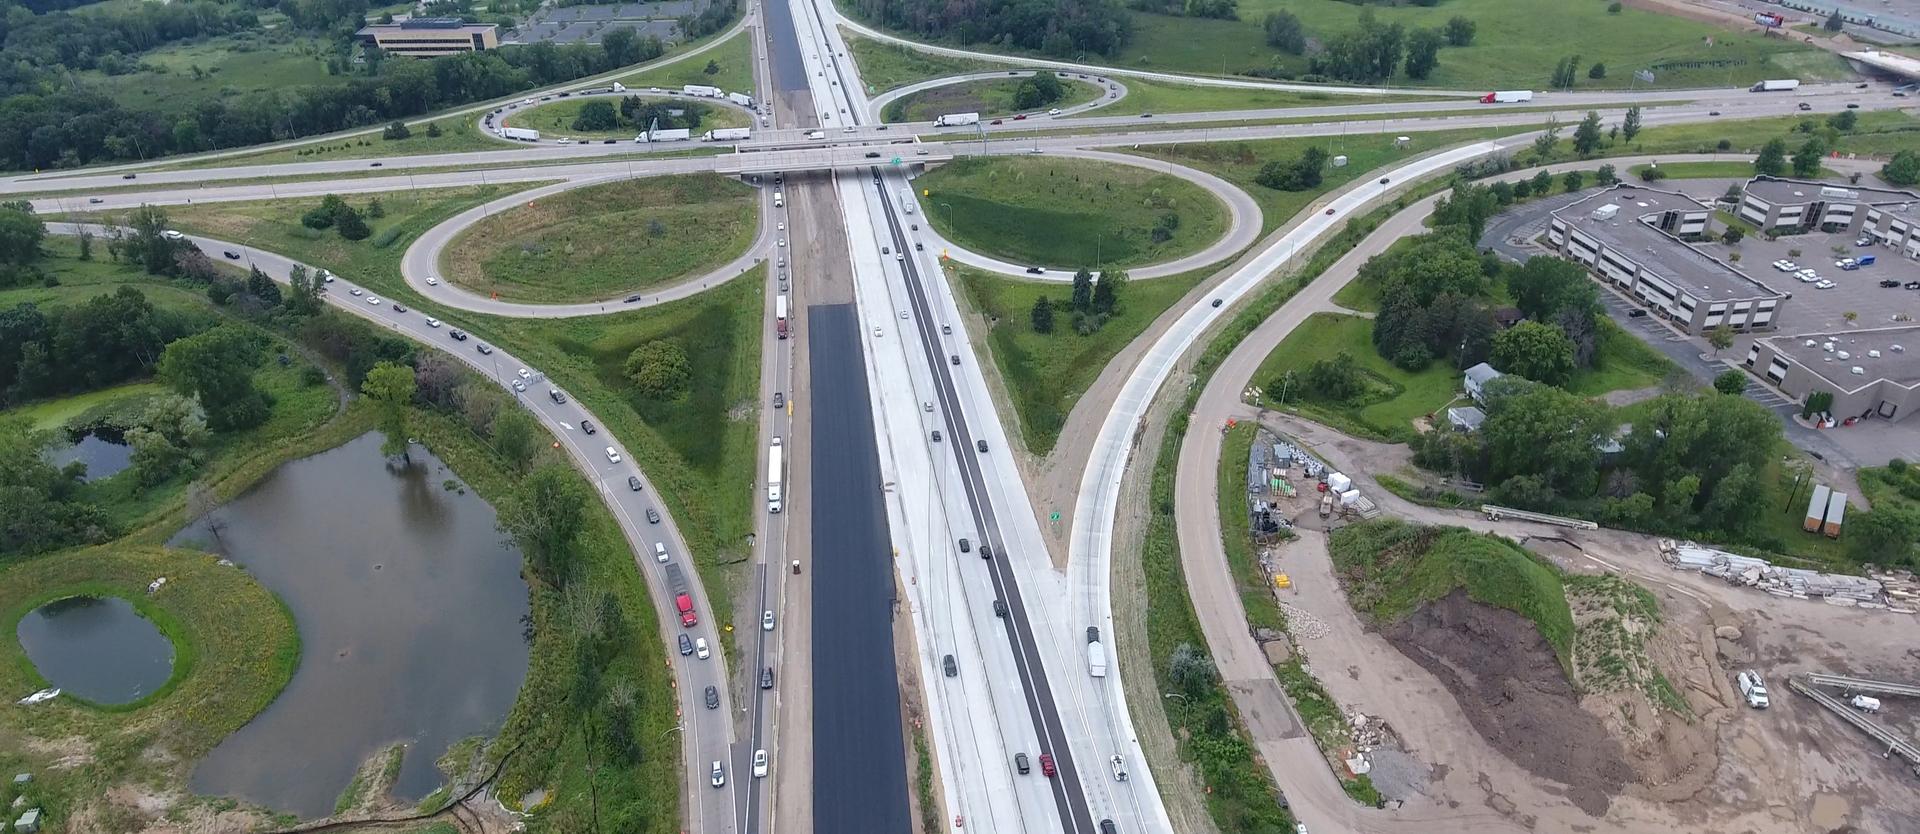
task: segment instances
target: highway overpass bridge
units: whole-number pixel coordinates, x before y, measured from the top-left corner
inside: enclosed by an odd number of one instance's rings
[[[856,145],[756,151],[742,148],[740,152],[712,157],[715,171],[719,173],[745,175],[812,170],[846,169],[873,166],[922,169],[929,165],[951,161],[955,155],[942,144],[922,144],[911,141],[887,145]]]

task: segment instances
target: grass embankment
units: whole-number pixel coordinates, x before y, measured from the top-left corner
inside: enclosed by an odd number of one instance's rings
[[[510,804],[536,788],[546,788],[548,797],[538,816],[564,828],[564,821],[588,819],[595,797],[611,828],[635,831],[671,831],[678,821],[679,762],[676,742],[660,741],[677,723],[677,706],[657,617],[631,550],[605,503],[588,500],[575,550],[575,573],[569,591],[531,582],[532,633],[528,675],[487,755],[494,760],[512,753],[497,783],[497,794]],[[409,428],[483,498],[495,504],[513,493],[519,473],[470,430],[453,418],[416,411]],[[647,752],[631,764],[621,763],[599,749],[589,756],[588,737],[603,714],[598,698],[580,704],[577,681],[584,675],[598,682],[602,699],[627,699],[634,722],[631,734]],[[592,674],[581,668],[583,634],[617,625],[626,629],[625,638],[597,641],[613,649],[611,656],[592,655]],[[604,613],[587,614],[609,596],[619,611],[619,623],[611,623]]]
[[[480,114],[451,115],[433,122],[440,130],[440,136],[430,136],[426,123],[413,126],[405,139],[385,139],[380,132],[257,152],[191,160],[164,166],[158,170],[187,169],[380,158],[384,157],[524,149],[531,145],[503,140],[484,133],[474,124]]]
[[[1305,137],[1237,142],[1142,146],[1134,154],[1184,164],[1222,177],[1250,194],[1263,211],[1263,235],[1292,220],[1294,216],[1326,195],[1357,178],[1378,177],[1377,169],[1440,148],[1517,133],[1526,128],[1498,127],[1461,129],[1407,134],[1364,134],[1348,136]],[[1318,146],[1332,155],[1346,155],[1349,161],[1345,167],[1326,167],[1320,187],[1304,191],[1283,191],[1260,185],[1255,180],[1261,167],[1269,161],[1295,159],[1310,146]],[[1414,140],[1405,147],[1394,147],[1397,135],[1409,135]]]
[[[713,174],[691,174],[617,181],[558,193],[490,216],[462,231],[442,253],[442,267],[447,279],[476,292],[515,301],[548,302],[604,300],[705,273],[743,253],[758,234],[758,192],[737,180]]]
[[[92,831],[122,831],[138,827],[130,811],[101,801],[111,790],[143,786],[184,784],[194,762],[267,706],[289,680],[300,657],[300,640],[291,616],[279,599],[237,568],[218,566],[214,555],[121,543],[0,563],[0,628],[11,636],[21,618],[40,604],[75,595],[114,596],[128,600],[174,644],[174,674],[164,686],[133,704],[99,708],[66,696],[38,706],[0,708],[0,769],[35,775],[26,792],[56,826],[91,810]],[[46,686],[15,639],[0,641],[0,690],[15,698]],[[147,594],[147,585],[161,575],[170,580],[158,593]]]
[[[178,114],[191,114],[201,102],[245,94],[321,84],[343,85],[347,79],[327,75],[326,60],[332,50],[331,44],[315,38],[293,37],[268,31],[255,31],[176,42],[137,54],[138,71],[114,77],[96,69],[74,72],[73,79],[88,81],[123,105],[162,108]]]
[[[1015,103],[1016,92],[1025,79],[1017,77],[1006,77],[1001,79],[979,80],[924,90],[907,95],[888,104],[883,111],[883,120],[889,122],[907,122],[930,121],[943,114],[952,113],[977,112],[984,117],[993,117],[1022,111]],[[1063,97],[1027,112],[1043,112],[1050,108],[1066,108],[1080,105],[1105,95],[1105,89],[1086,82],[1062,78],[1061,83]]]
[[[982,60],[957,58],[931,54],[904,46],[884,43],[843,31],[845,41],[862,78],[867,84],[869,94],[885,92],[906,85],[936,78],[1007,68],[1005,64]]]
[[[1577,625],[1572,656],[1575,679],[1585,692],[1639,691],[1657,705],[1689,718],[1692,708],[1651,661],[1646,650],[1647,639],[1663,620],[1657,599],[1647,589],[1613,574],[1563,576],[1564,588]]]
[[[532,362],[601,417],[660,489],[693,553],[716,611],[731,611],[730,579],[718,569],[744,560],[746,534],[752,531],[750,490],[757,453],[751,410],[757,403],[759,341],[764,328],[760,293],[765,267],[715,289],[672,304],[587,319],[551,320],[509,319],[452,309],[419,297],[400,278],[398,264],[405,249],[421,232],[472,206],[509,192],[506,186],[417,192],[418,199],[394,199],[369,240],[349,243],[330,232],[317,236],[297,224],[299,215],[318,204],[317,199],[172,207],[172,225],[185,231],[241,235],[251,244],[344,275],[382,295],[459,326]],[[690,395],[669,402],[642,397],[625,379],[621,365],[632,348],[652,339],[676,340],[687,352],[696,384]]]
[[[1175,113],[1327,106],[1345,104],[1381,104],[1433,100],[1432,96],[1378,96],[1343,93],[1333,86],[1326,92],[1234,88],[1178,84],[1123,76],[1114,79],[1126,88],[1126,96],[1087,115],[1092,116],[1130,115],[1144,113]],[[1471,100],[1460,98],[1463,105]]]
[[[577,139],[631,141],[644,125],[624,125],[608,130],[586,130],[574,128],[573,124],[586,104],[594,101],[607,102],[618,108],[619,97],[600,96],[596,97],[568,97],[511,113],[502,119],[507,126],[537,129],[544,138],[570,137]],[[708,104],[695,135],[708,130],[751,126],[752,118],[744,112],[729,106]],[[650,99],[658,97],[649,93],[644,95]]]
[[[947,239],[972,250],[1016,262],[1068,268],[1117,268],[1163,262],[1203,249],[1226,233],[1230,217],[1224,204],[1202,188],[1182,179],[1143,168],[1073,158],[1024,156],[958,159],[914,181],[925,218]]]
[[[1799,115],[1647,126],[1630,142],[1614,140],[1603,147],[1600,153],[1611,156],[1671,153],[1756,153],[1770,140],[1778,138],[1787,142],[1790,153],[1813,135],[1824,134],[1828,114],[1807,113]],[[1869,156],[1884,156],[1920,145],[1920,116],[1903,110],[1861,110],[1854,130],[1837,134],[1833,151]],[[1576,159],[1570,141],[1573,125],[1563,125],[1562,138],[1550,162]],[[1753,175],[1750,164],[1732,176],[1745,177]],[[1723,139],[1729,144],[1725,149],[1718,145]],[[1606,160],[1595,159],[1596,166]]]
[[[643,91],[653,86],[675,91],[686,85],[715,86],[726,92],[737,92],[757,97],[753,84],[750,30],[744,29],[738,33],[704,52],[621,77],[617,80],[628,87]],[[714,65],[715,72],[706,71],[710,64]]]
[[[1442,27],[1451,16],[1464,16],[1477,22],[1477,33],[1470,46],[1442,48],[1437,67],[1427,79],[1413,80],[1398,72],[1389,82],[1395,86],[1418,85],[1447,89],[1541,89],[1549,83],[1556,61],[1578,55],[1577,90],[1626,88],[1633,84],[1633,70],[1653,69],[1657,87],[1725,87],[1771,77],[1826,79],[1849,77],[1841,60],[1811,46],[1634,8],[1610,14],[1605,2],[1556,4],[1548,14],[1529,0],[1460,0],[1432,6],[1357,4],[1328,0],[1248,0],[1239,6],[1237,21],[1132,13],[1135,29],[1129,44],[1110,62],[1132,68],[1224,74],[1274,67],[1296,74],[1308,72],[1307,58],[1279,52],[1265,43],[1263,21],[1269,12],[1285,10],[1299,16],[1310,39],[1322,40],[1357,29],[1362,9],[1371,9],[1382,24],[1399,24],[1410,30]],[[1587,70],[1593,63],[1604,63],[1609,71],[1604,79],[1588,79]],[[1567,32],[1580,32],[1578,43],[1568,42]]]
[[[1247,473],[1257,426],[1251,423],[1240,423],[1224,434],[1222,453],[1217,469],[1217,490],[1218,514],[1224,551],[1233,575],[1250,626],[1281,631],[1286,628],[1286,619],[1278,604],[1255,552],[1249,526],[1251,508],[1248,497]]]
[[[1210,267],[1164,278],[1127,283],[1118,308],[1095,333],[1083,336],[1073,330],[1069,312],[1058,311],[1052,333],[1034,331],[1030,310],[1042,295],[1063,306],[1070,298],[1071,286],[1015,279],[962,266],[950,266],[949,271],[974,308],[987,317],[987,346],[1019,416],[1022,442],[1031,453],[1043,455],[1052,450],[1073,407],[1110,361],[1165,311],[1215,269]]]
[[[1376,519],[1336,530],[1329,536],[1329,552],[1353,608],[1382,627],[1399,622],[1423,605],[1462,588],[1476,602],[1513,611],[1533,623],[1559,659],[1565,671],[1572,675],[1574,625],[1560,572],[1507,539],[1453,527],[1424,527],[1393,519]]]

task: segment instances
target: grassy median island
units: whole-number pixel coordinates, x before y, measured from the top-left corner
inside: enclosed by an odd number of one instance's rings
[[[540,302],[604,300],[702,274],[745,252],[758,232],[758,204],[755,189],[716,174],[694,174],[618,181],[567,191],[492,215],[460,232],[441,256],[445,277],[475,292],[517,301]]]
[[[0,769],[35,775],[28,792],[55,825],[72,823],[67,830],[118,831],[135,829],[135,817],[108,793],[142,797],[185,784],[194,762],[266,707],[289,681],[299,659],[300,639],[290,614],[276,597],[238,568],[220,566],[210,554],[117,543],[0,563],[0,624],[9,638],[0,642],[0,690],[9,693],[7,706],[0,710]],[[43,603],[70,596],[113,596],[128,600],[172,642],[175,654],[173,678],[154,694],[123,707],[98,708],[66,697],[31,707],[14,707],[12,699],[46,686],[13,636],[19,619]],[[206,820],[222,808],[196,804],[177,809],[184,821]],[[148,583],[164,575],[169,581],[159,592],[147,594]]]
[[[1130,115],[1144,113],[1173,113],[1329,106],[1347,104],[1387,104],[1432,100],[1432,96],[1383,96],[1342,93],[1337,87],[1330,87],[1326,92],[1238,88],[1179,84],[1129,77],[1120,77],[1115,80],[1126,87],[1126,96],[1094,112],[1090,116]],[[1462,107],[1471,101],[1461,98]]]
[[[503,118],[506,126],[535,129],[541,132],[542,138],[569,137],[596,140],[613,139],[630,142],[645,125],[622,125],[616,128],[596,130],[576,129],[574,125],[584,106],[591,102],[607,103],[618,109],[622,96],[597,96],[593,97],[568,97],[515,112]],[[748,114],[732,107],[709,103],[704,105],[704,113],[694,133],[695,137],[708,130],[751,126],[752,120]],[[653,94],[644,94],[643,100],[685,102],[685,98],[665,99]]]
[[[859,70],[861,79],[867,83],[870,94],[883,92],[929,79],[1007,68],[1004,64],[978,59],[960,58],[929,53],[901,45],[882,42],[843,31],[845,41]]]
[[[642,90],[652,87],[675,91],[686,85],[714,86],[728,92],[757,95],[753,86],[751,46],[749,40],[751,29],[744,30],[703,52],[668,62],[646,70],[620,77],[618,81],[630,88]]]
[[[1073,268],[1122,267],[1162,262],[1198,251],[1225,235],[1230,219],[1226,206],[1201,187],[1180,178],[1142,168],[1090,160],[1044,156],[957,159],[913,181],[926,219],[947,239],[976,252],[1021,263]]]
[[[1008,76],[1004,78],[972,81],[924,90],[907,95],[887,105],[883,113],[883,120],[890,122],[930,121],[943,114],[973,112],[989,117],[1022,111],[1042,111],[1052,108],[1066,109],[1092,101],[1105,94],[1104,88],[1082,81],[1061,78],[1062,97],[1039,107],[1021,108],[1016,103],[1016,94],[1025,78]]]

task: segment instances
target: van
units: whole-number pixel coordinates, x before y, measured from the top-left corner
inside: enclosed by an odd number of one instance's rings
[[[1744,699],[1749,707],[1757,709],[1764,709],[1768,707],[1770,702],[1769,696],[1762,678],[1758,672],[1753,670],[1744,670],[1736,674],[1736,682]]]
[[[784,197],[782,192],[776,191],[774,195],[774,203],[777,208],[784,206]]]

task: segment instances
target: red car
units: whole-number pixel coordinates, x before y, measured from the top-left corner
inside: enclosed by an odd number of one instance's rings
[[[1057,772],[1054,761],[1051,755],[1043,752],[1039,757],[1040,765],[1044,776],[1051,778],[1055,777]]]
[[[1019,114],[1012,118],[1017,121],[1020,120],[1025,120],[1028,116],[1025,114]]]

